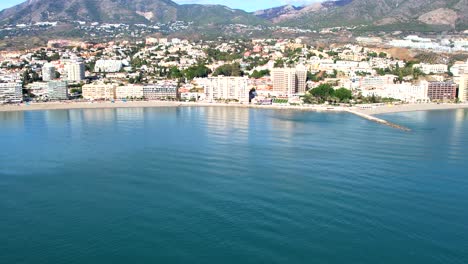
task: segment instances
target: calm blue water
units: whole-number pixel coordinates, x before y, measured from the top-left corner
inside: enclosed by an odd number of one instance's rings
[[[137,108],[133,109],[102,109],[0,113],[0,263],[423,263],[468,264],[468,110],[401,113],[381,116],[391,121],[410,127],[413,131],[408,133],[376,124],[352,115],[234,108]]]

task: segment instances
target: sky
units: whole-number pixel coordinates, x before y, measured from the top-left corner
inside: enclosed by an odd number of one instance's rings
[[[292,4],[300,6],[309,3],[316,2],[320,0],[172,0],[180,4],[194,3],[205,4],[220,4],[228,6],[232,8],[236,8],[241,9],[248,11],[253,11],[268,8],[279,6],[287,4]],[[26,0],[0,0],[0,10],[10,7],[25,1]]]

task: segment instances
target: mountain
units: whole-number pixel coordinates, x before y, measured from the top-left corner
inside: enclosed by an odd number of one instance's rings
[[[377,29],[414,30],[463,29],[468,29],[468,0],[340,0],[338,1],[326,1],[299,8],[291,8],[285,12],[277,12],[276,15],[271,15],[265,18],[273,22],[287,25],[314,28],[356,25],[366,25]],[[255,12],[256,16],[263,17],[263,12]],[[266,13],[276,14],[272,11],[265,10]]]
[[[225,24],[238,23],[254,25],[263,24],[276,24],[286,26],[295,26],[303,28],[316,29],[326,27],[362,25],[366,30],[406,30],[417,31],[463,30],[468,29],[468,0],[331,0],[319,2],[304,6],[287,5],[258,11],[250,13],[220,5],[200,5],[196,4],[180,5],[170,0],[28,0],[22,4],[0,11],[0,24],[10,24],[31,23],[43,21],[86,21],[110,23],[146,23],[167,22],[179,20],[189,22],[202,26],[209,25],[217,26]]]
[[[191,21],[197,24],[217,24],[243,22],[253,24],[263,23],[262,19],[244,11],[230,8],[219,5],[180,5],[170,0],[29,0],[16,6],[0,11],[0,23],[5,24],[33,23],[43,21],[87,21],[111,23],[139,23],[166,22],[179,20],[184,21]]]

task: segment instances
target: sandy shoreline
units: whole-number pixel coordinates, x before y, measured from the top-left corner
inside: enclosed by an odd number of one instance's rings
[[[468,109],[468,104],[445,104],[427,103],[425,104],[412,104],[394,105],[390,105],[380,106],[375,108],[369,109],[356,109],[356,111],[370,115],[374,115],[390,113],[408,112],[421,111],[443,110],[462,109]]]
[[[319,105],[308,106],[268,105],[229,104],[221,103],[200,103],[156,101],[142,101],[126,102],[116,101],[115,103],[109,102],[96,102],[92,103],[86,102],[61,102],[37,103],[14,105],[0,105],[0,112],[25,111],[55,110],[78,109],[103,109],[110,108],[161,107],[184,107],[188,106],[205,107],[215,106],[253,108],[264,109],[291,110],[313,111],[322,112],[348,112],[349,110],[369,115],[404,112],[437,110],[460,109],[468,108],[468,104],[414,104],[392,105],[379,106],[371,109],[361,109],[357,107],[339,107]]]

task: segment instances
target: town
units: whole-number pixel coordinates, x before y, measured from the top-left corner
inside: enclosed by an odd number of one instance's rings
[[[309,104],[356,105],[367,107],[372,104],[391,103],[395,104],[436,102],[441,103],[459,103],[468,101],[468,39],[460,38],[437,41],[409,34],[403,38],[385,43],[379,37],[358,37],[354,43],[316,46],[308,44],[303,38],[283,39],[231,39],[220,37],[215,40],[192,40],[157,36],[142,38],[136,41],[114,41],[99,43],[61,39],[50,40],[46,47],[17,51],[0,51],[0,104],[11,104],[60,101],[98,102],[103,101],[135,101],[152,100],[265,105],[305,105]],[[416,60],[407,55],[415,50],[420,52]]]

